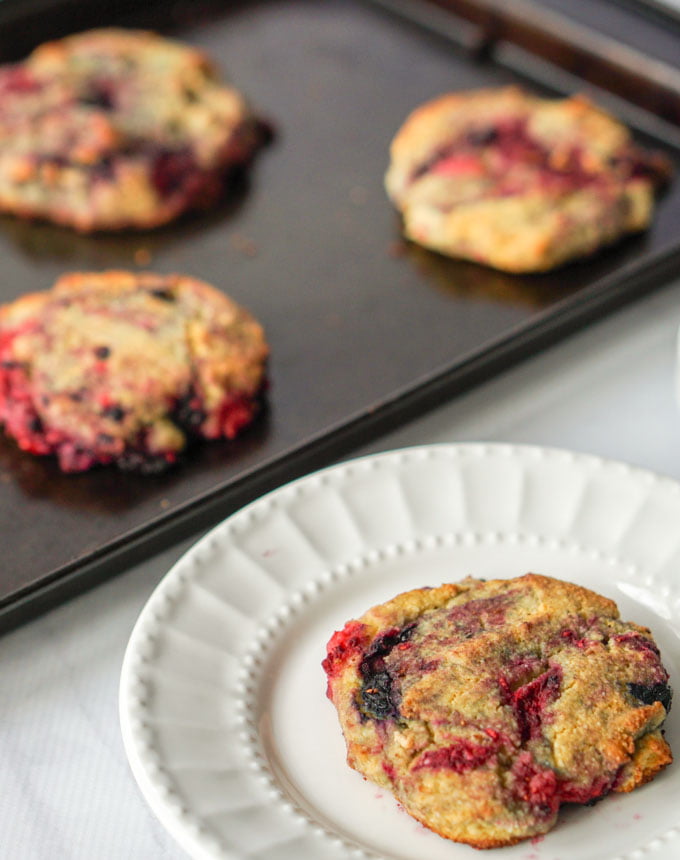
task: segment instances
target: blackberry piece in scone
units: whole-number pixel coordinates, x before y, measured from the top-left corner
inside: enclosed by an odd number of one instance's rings
[[[349,765],[374,782],[392,791],[406,811],[439,835],[480,848],[501,847],[546,833],[555,823],[562,803],[590,804],[610,792],[627,792],[650,780],[673,759],[661,728],[671,704],[669,678],[649,629],[620,620],[615,603],[587,589],[549,577],[529,574],[514,579],[485,581],[468,578],[459,583],[409,591],[373,608],[332,635],[323,664],[328,679],[327,694],[336,707],[346,742]]]
[[[667,181],[672,169],[666,156],[644,151],[634,144],[628,129],[582,96],[556,100],[536,98],[515,87],[447,94],[418,107],[407,119],[392,141],[390,163],[385,180],[387,193],[403,217],[404,234],[417,243],[450,256],[464,258],[510,272],[546,271],[573,259],[589,255],[626,234],[647,228],[653,215],[655,190]]]
[[[92,30],[39,46],[24,62],[0,67],[0,211],[46,219],[84,232],[150,228],[167,223],[190,209],[202,208],[216,201],[233,169],[246,165],[266,137],[264,125],[256,120],[239,92],[221,82],[211,62],[197,49],[147,32],[117,29]]]
[[[262,327],[251,314],[213,286],[186,276],[110,271],[99,273],[73,273],[61,277],[50,291],[26,295],[0,309],[0,424],[22,449],[37,454],[56,456],[62,471],[82,471],[97,465],[115,464],[124,469],[153,472],[173,464],[191,439],[232,439],[251,422],[258,411],[268,352]]]

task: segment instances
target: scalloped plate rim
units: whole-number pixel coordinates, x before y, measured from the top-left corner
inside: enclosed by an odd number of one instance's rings
[[[154,633],[163,628],[163,611],[159,608],[167,605],[169,588],[181,589],[192,583],[191,567],[201,566],[201,555],[226,539],[231,529],[245,525],[256,526],[258,516],[279,500],[284,502],[307,490],[314,491],[319,480],[342,482],[353,470],[428,458],[439,454],[457,458],[501,455],[512,460],[527,458],[563,458],[583,468],[611,470],[652,487],[671,489],[680,497],[680,481],[642,467],[588,453],[555,447],[497,442],[463,442],[419,445],[364,455],[313,471],[271,491],[233,513],[206,533],[175,562],[150,595],[133,628],[124,656],[120,678],[119,709],[124,746],[134,776],[145,799],[158,819],[179,844],[195,858],[221,858],[225,860],[244,860],[248,851],[242,847],[233,852],[194,823],[187,823],[185,807],[160,773],[144,761],[144,752],[152,746],[144,736],[142,715],[146,712],[146,703],[134,702],[132,691],[137,680],[135,664],[145,660],[143,651],[150,638],[149,627]],[[341,848],[341,856],[377,856],[370,851],[363,851],[336,839],[333,848]],[[660,835],[660,839],[675,839],[679,834],[673,830]],[[644,849],[627,853],[625,857],[644,856]],[[239,656],[243,659],[253,648],[245,647]],[[324,833],[322,828],[318,828],[317,835]]]

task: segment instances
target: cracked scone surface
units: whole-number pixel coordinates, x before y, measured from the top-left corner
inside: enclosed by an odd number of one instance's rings
[[[122,468],[153,473],[175,462],[191,438],[234,438],[257,414],[269,351],[262,327],[251,314],[219,290],[189,276],[109,271],[98,273],[75,273],[62,276],[50,291],[26,295],[0,309],[0,423],[21,448],[35,454],[55,454],[63,471],[74,472],[113,462]]]
[[[188,210],[205,207],[217,200],[232,169],[246,164],[264,139],[264,126],[256,120],[238,90],[221,82],[210,60],[197,49],[147,32],[111,28],[88,31],[39,46],[24,62],[0,67],[0,210],[23,216],[43,218],[85,232],[100,230],[143,229],[167,223]]]
[[[660,729],[672,702],[669,679],[649,629],[620,620],[615,603],[579,586],[534,573],[513,579],[485,581],[468,578],[458,583],[408,591],[352,620],[331,637],[323,664],[328,680],[327,694],[336,707],[346,742],[348,764],[370,780],[392,791],[406,811],[439,835],[480,848],[501,847],[544,833],[554,826],[561,803],[590,803],[612,791],[629,791],[653,778],[673,757]]]
[[[558,100],[540,99],[515,87],[446,94],[422,105],[407,118],[391,144],[390,163],[385,182],[388,195],[402,214],[405,235],[419,244],[448,255],[468,259],[510,272],[544,271],[589,254],[631,232],[646,229],[653,215],[655,189],[667,181],[672,170],[666,157],[636,147],[627,128],[581,96]]]

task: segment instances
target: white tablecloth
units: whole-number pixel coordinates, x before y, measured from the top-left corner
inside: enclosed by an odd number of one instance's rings
[[[27,860],[134,858],[180,858],[185,856],[150,814],[128,770],[118,726],[118,675],[130,630],[154,585],[193,540],[169,550],[0,640],[0,763],[3,784],[0,794],[0,857]],[[363,449],[356,454],[422,443],[461,441],[502,441],[564,447],[622,460],[680,478],[680,419],[675,400],[676,331],[680,322],[680,282],[632,306],[430,414]]]

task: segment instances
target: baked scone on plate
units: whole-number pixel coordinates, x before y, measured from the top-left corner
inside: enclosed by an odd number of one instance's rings
[[[198,49],[147,32],[112,28],[89,31],[38,46],[24,62],[0,67],[0,210],[22,216],[43,218],[83,232],[151,228],[171,221],[186,211],[207,206],[218,198],[232,169],[247,164],[264,138],[264,126],[257,121],[237,90],[221,82],[213,65]]]
[[[661,728],[671,704],[669,678],[649,629],[621,620],[614,602],[577,585],[541,575],[529,574],[512,579],[487,581],[469,578],[458,583],[408,591],[352,620],[331,637],[323,664],[328,679],[327,694],[336,707],[346,742],[348,764],[375,783],[390,790],[407,812],[439,835],[480,848],[501,847],[546,833],[555,823],[562,803],[590,804],[610,792],[627,792],[650,780],[673,759]]]
[[[406,120],[391,143],[390,162],[385,181],[387,193],[403,217],[404,234],[415,242],[446,255],[468,259],[509,272],[535,272],[549,270],[575,258],[586,256],[630,233],[646,229],[653,215],[655,189],[668,180],[672,168],[664,155],[646,152],[635,145],[627,128],[580,95],[565,99],[542,99],[514,87],[445,94],[417,108]]]
[[[268,348],[262,327],[251,314],[213,286],[187,276],[109,271],[98,273],[72,273],[61,277],[50,291],[26,295],[0,308],[0,426],[27,452],[55,456],[65,472],[83,471],[97,465],[117,464],[121,469],[156,472],[175,462],[191,439],[233,439],[256,415],[265,376]]]

